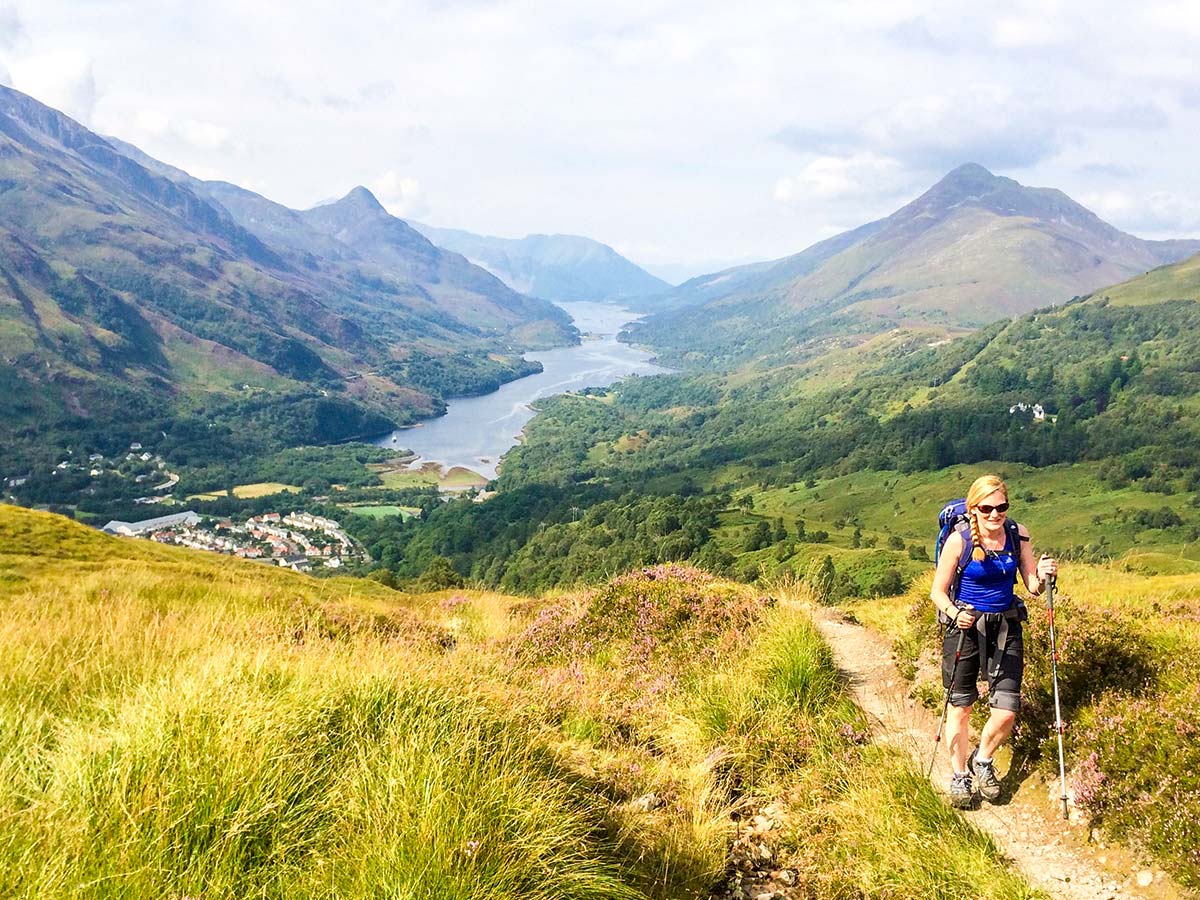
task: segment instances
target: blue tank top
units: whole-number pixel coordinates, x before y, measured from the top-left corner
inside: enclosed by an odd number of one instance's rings
[[[983,561],[971,560],[963,570],[957,598],[960,602],[967,604],[982,612],[1003,612],[1011,606],[1015,598],[1014,586],[1018,562],[1007,533],[1004,551],[989,551]]]

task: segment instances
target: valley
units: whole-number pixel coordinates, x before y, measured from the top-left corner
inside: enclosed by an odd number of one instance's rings
[[[569,234],[498,238],[404,221],[364,186],[307,209],[292,209],[236,185],[196,177],[0,86],[0,500],[1,659],[0,894],[17,897],[370,896],[736,898],[765,883],[781,898],[980,896],[1078,896],[1009,863],[971,816],[961,817],[871,722],[828,646],[829,622],[864,623],[887,640],[906,703],[937,710],[930,590],[935,514],[984,471],[1000,474],[1037,550],[1062,560],[1062,681],[1073,816],[1091,841],[1119,842],[1153,882],[1105,881],[1109,897],[1180,897],[1200,888],[1196,622],[1200,585],[1200,240],[1145,240],[1119,230],[1067,195],[962,163],[893,212],[785,256],[667,286],[603,243]],[[1009,786],[1023,792],[1054,768],[1046,626],[1035,616]]]

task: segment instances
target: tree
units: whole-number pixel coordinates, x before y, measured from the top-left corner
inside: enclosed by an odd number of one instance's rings
[[[774,530],[772,538],[774,543],[778,543],[787,540],[788,533],[784,524],[782,517],[776,517],[774,524]]]
[[[768,523],[762,519],[757,525],[748,535],[744,547],[745,551],[750,552],[756,551],[768,546],[771,544],[771,529]]]
[[[433,591],[461,587],[464,580],[454,568],[451,561],[443,556],[434,556],[417,582],[417,588],[421,591]]]
[[[370,572],[366,577],[379,583],[388,588],[396,588],[395,576],[391,569],[387,568],[378,568]]]
[[[902,575],[897,568],[892,567],[885,570],[871,587],[869,593],[873,596],[893,596],[903,593],[905,588]]]

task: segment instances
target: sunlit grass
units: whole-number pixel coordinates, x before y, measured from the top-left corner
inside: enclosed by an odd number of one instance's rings
[[[793,580],[768,595],[679,566],[626,575],[595,591],[532,601],[473,589],[412,596],[353,579],[318,580],[240,561],[109,538],[49,516],[0,508],[0,576],[5,587],[0,625],[0,896],[19,898],[199,897],[706,898],[725,875],[737,812],[771,801],[787,811],[775,839],[779,855],[809,883],[837,888],[811,896],[973,897],[982,877],[1000,898],[1029,896],[978,833],[962,825],[901,761],[864,747],[865,722],[851,703],[806,612],[804,586]],[[910,791],[939,808],[920,815]],[[919,840],[876,847],[911,831]]]

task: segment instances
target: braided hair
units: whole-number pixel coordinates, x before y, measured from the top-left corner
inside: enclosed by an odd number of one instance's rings
[[[982,475],[971,484],[966,496],[967,507],[969,512],[969,522],[973,544],[972,559],[976,561],[981,561],[987,556],[983,546],[976,513],[977,506],[987,497],[991,494],[998,491],[1004,494],[1006,501],[1008,494],[1007,487],[1002,479],[995,475]]]

